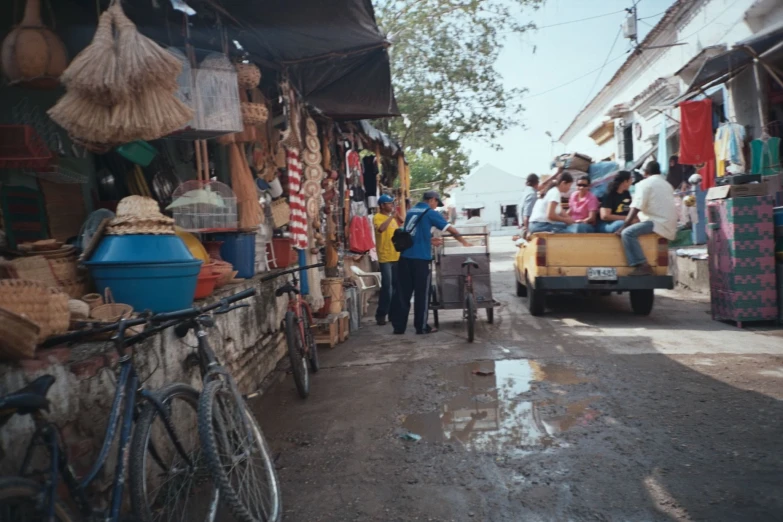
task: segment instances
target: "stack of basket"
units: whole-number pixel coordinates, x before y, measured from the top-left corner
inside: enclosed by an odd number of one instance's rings
[[[52,335],[63,333],[68,330],[70,315],[68,304],[69,299],[65,293],[42,282],[17,279],[2,279],[0,283],[0,339],[0,357],[11,359],[34,358],[36,345]]]
[[[65,245],[54,239],[38,241],[34,243],[20,245],[20,249],[25,255],[5,264],[4,267],[11,277],[26,280],[39,281],[51,287],[58,288],[70,296],[75,298],[85,294],[86,280],[84,273],[78,269],[76,251],[72,245]]]
[[[323,160],[317,125],[314,120],[308,118],[306,122],[306,136],[305,140],[306,148],[304,155],[305,168],[304,173],[305,180],[302,187],[302,192],[306,199],[306,208],[307,214],[310,219],[314,219],[318,217],[318,212],[321,206],[321,182],[324,176],[322,165]]]
[[[156,201],[151,198],[140,196],[128,196],[120,201],[117,208],[116,217],[109,222],[105,234],[110,235],[148,234],[153,235],[175,235],[174,220],[162,214]]]

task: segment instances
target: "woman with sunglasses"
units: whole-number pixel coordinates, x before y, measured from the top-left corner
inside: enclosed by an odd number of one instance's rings
[[[597,222],[597,216],[600,204],[597,198],[590,190],[590,180],[587,175],[583,175],[578,178],[576,184],[578,189],[569,197],[569,213],[574,223],[567,228],[567,232],[572,233],[590,233],[595,232],[595,226]]]

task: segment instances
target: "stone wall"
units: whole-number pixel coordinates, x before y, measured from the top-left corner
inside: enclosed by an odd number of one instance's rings
[[[12,393],[40,375],[51,374],[57,379],[49,394],[51,409],[47,416],[61,428],[73,464],[80,475],[87,470],[101,446],[114,394],[118,356],[109,342],[93,342],[69,347],[60,347],[39,351],[37,358],[16,364],[0,364],[0,394]],[[288,297],[275,298],[274,290],[285,282],[286,277],[262,284],[258,278],[220,290],[213,296],[197,304],[203,305],[253,286],[258,290],[257,296],[243,301],[251,306],[216,317],[216,326],[209,331],[209,341],[220,361],[228,367],[238,382],[243,393],[249,393],[259,388],[263,379],[272,372],[286,352],[285,338],[280,329]],[[172,382],[184,382],[201,389],[201,380],[197,367],[185,362],[195,352],[196,340],[193,332],[181,340],[169,329],[135,348],[134,355],[137,370],[145,388],[155,389]],[[32,434],[33,428],[31,418],[16,416],[0,430],[0,475],[16,474],[25,448]],[[104,491],[110,484],[114,465],[111,461],[102,474],[97,488]]]
[[[670,272],[673,276],[676,287],[683,288],[695,292],[710,295],[709,269],[709,261],[705,259],[693,259],[687,256],[678,256],[675,250],[670,250],[669,258],[670,268]]]

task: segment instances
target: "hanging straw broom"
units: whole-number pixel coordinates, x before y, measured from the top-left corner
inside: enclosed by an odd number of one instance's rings
[[[182,67],[181,63],[177,58],[150,39],[141,34],[134,23],[126,16],[119,2],[115,2],[109,9],[113,12],[115,25],[118,31],[117,43],[118,53],[118,67],[120,80],[126,84],[134,91],[145,90],[150,85],[156,85],[161,89],[174,93],[178,88],[177,79]]]
[[[70,90],[76,90],[85,95],[94,98],[94,103],[105,105],[112,105],[128,97],[129,91],[127,83],[118,81],[117,53],[113,31],[114,16],[112,11],[107,10],[100,17],[95,35],[91,43],[75,57],[60,77],[61,82]]]
[[[248,229],[257,228],[263,221],[263,210],[260,205],[256,186],[241,145],[234,143],[229,145],[229,161],[231,177],[231,185],[237,197],[238,217],[238,224],[240,229]]]
[[[154,140],[169,134],[183,127],[193,116],[193,111],[183,103],[172,93],[160,87],[151,85],[141,92],[113,108],[111,122],[113,139],[122,143],[138,140]]]
[[[112,127],[112,108],[102,105],[97,105],[92,97],[88,97],[74,90],[70,90],[63,95],[54,106],[46,113],[70,134],[82,142],[101,143],[107,143],[111,141]]]

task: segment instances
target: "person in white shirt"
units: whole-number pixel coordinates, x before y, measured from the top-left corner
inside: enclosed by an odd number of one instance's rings
[[[519,228],[523,229],[523,237],[529,228],[530,216],[532,215],[532,211],[538,199],[538,195],[539,177],[535,174],[531,174],[527,177],[526,186],[519,207]]]
[[[677,214],[673,189],[671,185],[661,175],[660,165],[655,161],[650,161],[645,168],[645,179],[637,184],[629,212],[622,227],[616,232],[622,240],[628,265],[635,268],[629,275],[633,276],[652,275],[653,270],[645,257],[638,238],[643,235],[654,233],[671,241],[676,238],[677,228]],[[637,216],[640,222],[633,224]]]
[[[537,201],[532,211],[529,224],[529,231],[531,234],[543,232],[565,232],[567,227],[573,224],[574,220],[562,211],[562,198],[567,196],[573,183],[573,177],[568,172],[563,172],[560,176],[558,184],[550,189],[543,198]]]

